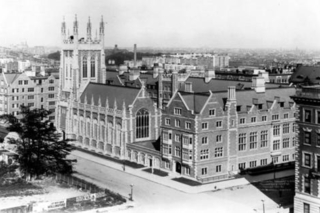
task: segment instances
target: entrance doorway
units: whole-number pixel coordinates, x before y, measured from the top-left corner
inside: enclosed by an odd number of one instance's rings
[[[149,166],[152,167],[152,159],[150,157],[149,162]]]
[[[176,162],[176,172],[181,174],[181,164],[178,162]]]

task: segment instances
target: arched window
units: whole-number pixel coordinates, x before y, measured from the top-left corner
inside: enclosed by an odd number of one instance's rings
[[[147,110],[146,109],[142,109],[138,111],[136,117],[136,138],[148,138],[149,136],[149,114]]]
[[[98,125],[96,124],[94,124],[94,138],[98,138]]]
[[[85,57],[83,57],[83,78],[87,78],[87,58]]]
[[[90,137],[90,129],[91,131],[90,126],[90,122],[87,122],[87,126],[86,135]]]
[[[90,68],[91,72],[91,77],[95,77],[95,58],[93,57],[91,57],[91,70]]]
[[[104,141],[105,139],[105,126],[103,125],[101,125],[100,138],[100,140]]]

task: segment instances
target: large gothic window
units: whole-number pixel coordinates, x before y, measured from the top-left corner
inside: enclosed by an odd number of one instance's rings
[[[83,78],[87,78],[87,58],[85,57],[83,57]]]
[[[121,125],[119,124],[117,124],[116,129],[116,145],[119,146],[120,146],[121,142]]]
[[[142,109],[138,111],[136,117],[136,137],[137,139],[142,138],[148,138],[149,136],[149,114],[147,110],[146,109]]]
[[[91,77],[95,77],[95,58],[93,57],[91,57],[91,70],[90,68],[91,72]]]

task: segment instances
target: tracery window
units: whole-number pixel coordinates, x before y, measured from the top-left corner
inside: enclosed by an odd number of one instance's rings
[[[148,138],[149,136],[149,114],[147,110],[146,109],[142,109],[138,111],[136,117],[136,138]]]
[[[91,72],[91,77],[95,77],[95,58],[93,57],[91,57],[91,70],[90,68]]]
[[[83,78],[87,78],[87,58],[85,57],[83,57]]]

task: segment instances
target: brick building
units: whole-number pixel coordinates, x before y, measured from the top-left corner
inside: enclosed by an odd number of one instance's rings
[[[294,211],[297,213],[314,213],[319,212],[320,208],[320,108],[319,106],[320,100],[319,96],[320,92],[320,86],[310,86],[298,89],[296,94],[292,97],[299,107],[299,118],[297,122],[299,126],[299,142],[296,146],[296,154],[295,185]]]
[[[294,160],[294,123],[295,103],[288,97],[295,92],[295,88],[267,89],[256,86],[255,90],[241,91],[236,91],[234,86],[230,86],[228,92],[187,93],[177,91],[163,111],[161,129],[161,153],[164,160],[164,168],[196,179],[202,182],[212,181],[227,178],[238,172],[240,168],[244,169],[267,165],[271,163],[286,163]]]

